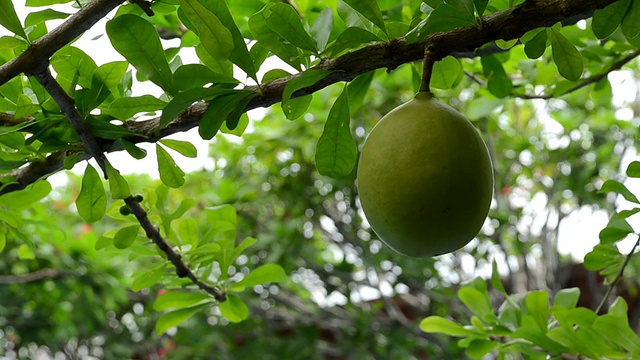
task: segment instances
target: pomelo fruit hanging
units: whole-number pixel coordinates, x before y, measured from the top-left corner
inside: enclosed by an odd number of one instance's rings
[[[493,193],[493,174],[491,160],[486,146],[476,128],[462,115],[454,109],[434,98],[431,92],[419,92],[412,100],[396,108],[383,117],[373,129],[363,145],[357,171],[358,192],[363,210],[370,225],[382,241],[401,254],[414,257],[426,257],[439,255],[457,250],[471,241],[479,232],[487,216]]]

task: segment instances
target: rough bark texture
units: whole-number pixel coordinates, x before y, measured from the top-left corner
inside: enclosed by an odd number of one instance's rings
[[[295,92],[293,98],[310,94],[337,82],[348,81],[363,73],[382,68],[392,70],[403,64],[422,59],[425,47],[429,46],[436,60],[451,54],[462,54],[472,57],[484,45],[499,39],[508,40],[518,38],[528,31],[538,28],[547,27],[559,22],[572,23],[591,16],[594,10],[603,8],[616,0],[528,0],[519,6],[483,17],[482,29],[471,27],[460,28],[444,33],[431,34],[423,42],[409,43],[404,37],[385,42],[375,43],[333,59],[323,59],[314,69],[336,71],[314,85]],[[58,28],[34,43],[30,49],[0,68],[0,85],[20,74],[37,68],[55,52],[81,34],[124,1],[118,0],[95,0]],[[159,130],[159,118],[143,121],[125,123],[127,128],[144,136],[127,139],[133,142],[154,142],[173,133],[189,130],[197,126],[208,105],[200,103],[192,106],[179,115],[165,128]],[[0,190],[0,194],[22,189],[36,180],[63,169],[64,154],[57,153],[51,155],[44,161],[34,163],[6,174],[0,174],[0,178],[12,175],[17,182]],[[261,85],[262,94],[254,98],[246,107],[246,111],[260,107],[267,107],[281,101],[286,83],[299,75],[294,75]],[[103,143],[103,151],[114,151],[110,143]],[[84,155],[79,158],[84,160],[90,156]],[[246,87],[258,91],[257,87]]]

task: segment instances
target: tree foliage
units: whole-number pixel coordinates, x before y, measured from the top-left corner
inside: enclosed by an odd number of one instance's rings
[[[627,82],[636,82],[640,49],[640,0],[450,1],[312,1],[136,0],[27,0],[28,16],[20,18],[12,1],[0,1],[0,25],[11,33],[0,38],[0,306],[0,354],[25,358],[63,350],[69,356],[125,357],[218,358],[457,358],[540,359],[603,358],[632,359],[640,357],[635,302],[637,259],[617,246],[626,238],[638,235],[630,223],[640,203],[632,186],[640,165],[627,159],[635,152],[639,101],[619,102],[614,74],[626,74]],[[360,210],[354,170],[360,145],[378,118],[419,91],[424,54],[434,93],[466,115],[483,134],[494,162],[496,185],[491,213],[478,237],[461,251],[431,259],[410,259],[391,252],[377,239]],[[611,214],[598,243],[579,266],[558,250],[564,224],[584,212]],[[202,139],[211,140],[208,151],[214,165],[203,171],[184,172],[181,159],[197,157],[196,140],[179,140],[171,136],[194,128]],[[79,46],[76,39],[92,28],[105,26],[102,35],[122,59],[104,63],[98,50]],[[139,161],[155,164],[159,177],[120,174]],[[590,287],[573,287],[571,270],[587,268],[596,280]],[[46,178],[64,170],[69,176],[68,185],[53,188]],[[113,152],[127,152],[131,162],[109,161]],[[249,118],[247,111],[267,107],[264,118]],[[81,175],[68,171],[86,164]]]

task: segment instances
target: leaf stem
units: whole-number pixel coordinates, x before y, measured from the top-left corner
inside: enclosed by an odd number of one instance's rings
[[[433,66],[436,60],[432,48],[428,45],[426,45],[424,50],[423,69],[422,79],[419,91],[422,92],[426,92],[430,93],[430,83],[432,75]]]
[[[626,258],[621,268],[613,282],[610,285],[606,293],[600,302],[595,310],[595,313],[598,314],[601,310],[615,287],[622,279],[623,273],[631,258],[634,254],[636,249],[640,244],[640,235],[638,235],[638,239],[629,253]]]

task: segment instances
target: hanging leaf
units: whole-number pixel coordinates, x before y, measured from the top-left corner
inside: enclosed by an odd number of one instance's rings
[[[97,171],[91,165],[87,165],[82,181],[82,184],[80,192],[76,200],[76,206],[79,214],[87,223],[92,223],[102,219],[106,211],[107,201],[106,193],[101,179]]]
[[[355,165],[357,157],[357,146],[351,134],[350,123],[350,116],[347,86],[336,100],[330,111],[322,134],[317,143],[315,156],[316,166],[320,174],[336,178],[344,177],[352,171]]]
[[[581,54],[573,44],[557,30],[553,28],[550,28],[551,37],[552,55],[559,72],[565,79],[572,81],[577,81],[581,77],[583,70],[583,62]]]
[[[184,24],[194,26],[189,28],[197,33],[205,50],[217,61],[226,61],[233,50],[234,43],[231,33],[220,21],[216,15],[201,4],[196,0],[180,0],[180,8],[187,17],[189,21]]]
[[[0,0],[0,25],[1,25],[10,31],[20,36],[24,39],[28,39],[23,27],[18,17],[12,2],[11,0]]]
[[[235,91],[223,86],[213,86],[206,88],[194,88],[178,93],[166,106],[163,110],[160,121],[160,128],[164,127],[168,124],[180,113],[196,102],[201,101],[208,101],[220,95],[230,93],[234,93]]]
[[[158,141],[162,144],[170,148],[184,156],[190,158],[197,158],[197,150],[195,146],[190,142],[178,140],[166,139]]]
[[[135,241],[138,235],[140,229],[140,225],[136,224],[129,226],[125,227],[118,230],[113,239],[113,243],[116,248],[121,249],[125,249],[131,246]]]
[[[632,0],[619,0],[609,5],[602,9],[595,10],[592,18],[591,29],[598,39],[603,39],[609,36],[618,28],[622,21]]]
[[[124,199],[130,196],[131,192],[128,184],[126,180],[111,164],[107,162],[106,166],[108,179],[111,195],[113,199]]]
[[[157,336],[163,334],[170,329],[179,325],[193,316],[197,313],[204,309],[209,304],[203,304],[197,306],[178,310],[166,313],[161,316],[158,320],[155,327],[155,331]]]
[[[544,29],[538,32],[532,39],[526,42],[524,47],[525,53],[529,59],[536,59],[543,55],[546,49],[548,36],[547,35],[547,31]]]
[[[156,143],[157,161],[158,165],[158,169],[160,176],[162,182],[169,187],[174,188],[178,188],[182,186],[185,182],[185,174],[177,165],[174,160],[170,155],[163,147]]]
[[[620,27],[622,32],[625,36],[629,40],[637,37],[640,33],[640,1],[636,0],[632,0],[630,5],[627,9],[626,13],[623,18]]]
[[[126,14],[117,17],[107,23],[106,29],[109,37],[114,48],[121,54],[146,78],[147,78],[169,93],[173,93],[172,74],[169,65],[161,44],[158,33],[152,24],[138,16],[130,14]]]
[[[327,76],[334,71],[322,70],[307,70],[296,77],[288,81],[283,92],[282,100],[281,105],[285,113],[295,114],[295,112],[284,110],[289,106],[289,102],[293,93],[299,90],[313,85]]]
[[[317,45],[319,52],[323,53],[325,49],[330,37],[333,26],[333,13],[332,9],[328,7],[323,9],[315,20],[313,25],[311,28],[311,33]]]
[[[445,89],[451,89],[462,72],[462,67],[457,59],[452,56],[448,56],[433,64],[430,86],[434,88]]]
[[[301,72],[302,54],[301,50],[287,42],[281,41],[280,35],[273,30],[267,23],[267,18],[270,14],[270,7],[266,7],[249,18],[248,25],[254,38],[258,41],[258,45],[265,48],[278,57],[297,70]]]
[[[242,301],[238,295],[231,293],[227,294],[227,300],[219,304],[219,308],[222,315],[230,321],[235,323],[240,322],[244,320],[248,317],[248,308],[246,304]]]
[[[602,193],[613,192],[617,193],[621,195],[628,201],[636,203],[636,204],[640,204],[640,200],[623,184],[615,180],[607,180],[598,191],[598,193]]]

